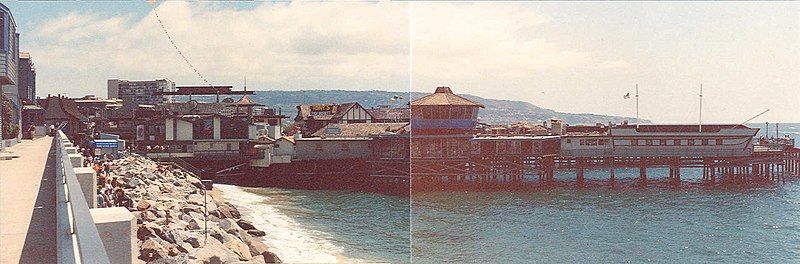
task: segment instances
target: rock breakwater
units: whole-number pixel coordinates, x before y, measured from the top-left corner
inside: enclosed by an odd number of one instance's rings
[[[206,191],[201,181],[192,174],[175,167],[163,166],[149,159],[136,155],[130,155],[112,162],[112,185],[123,190],[133,201],[133,207],[128,209],[135,215],[137,223],[136,235],[139,252],[138,259],[147,262],[170,263],[280,263],[280,259],[259,239],[266,232],[256,229],[249,221],[242,219],[240,213],[232,204],[225,202],[216,190]]]

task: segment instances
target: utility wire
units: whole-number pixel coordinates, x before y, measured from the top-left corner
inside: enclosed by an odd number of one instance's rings
[[[162,21],[158,13],[155,5],[153,6],[154,13],[164,33],[177,52],[180,56],[185,62],[196,74],[202,81],[208,85],[214,87],[211,84],[189,60],[186,55],[182,52],[173,39]]]

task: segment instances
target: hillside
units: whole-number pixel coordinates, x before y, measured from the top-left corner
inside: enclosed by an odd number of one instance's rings
[[[481,122],[493,124],[505,124],[520,121],[538,122],[555,117],[565,120],[568,124],[593,124],[599,122],[605,123],[610,122],[620,123],[624,120],[633,120],[633,118],[592,114],[586,114],[564,113],[539,107],[527,102],[507,100],[489,99],[471,95],[463,94],[466,98],[485,105],[485,109],[480,109]],[[367,108],[382,105],[389,105],[389,98],[397,95],[407,97],[408,94],[400,92],[378,91],[313,90],[291,91],[281,91],[272,90],[268,91],[257,91],[252,99],[259,103],[266,105],[272,108],[281,108],[283,114],[292,117],[296,114],[296,106],[303,103],[334,103],[357,102]],[[427,93],[411,92],[412,100],[425,95]],[[404,101],[395,102],[396,106],[408,104],[408,97]],[[641,122],[650,122],[645,119]]]

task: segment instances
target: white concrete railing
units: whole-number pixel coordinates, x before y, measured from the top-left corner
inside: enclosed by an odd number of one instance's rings
[[[96,263],[111,264],[88,207],[90,207],[74,171],[74,167],[81,166],[82,158],[79,154],[74,154],[75,149],[63,133],[59,130],[53,140],[56,154],[57,226],[57,254],[59,263]],[[91,201],[94,201],[93,194]]]

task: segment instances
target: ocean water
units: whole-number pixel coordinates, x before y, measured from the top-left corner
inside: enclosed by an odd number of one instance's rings
[[[409,198],[348,191],[308,190],[293,190],[273,188],[250,188],[218,184],[214,186],[221,190],[225,199],[237,206],[244,218],[252,220],[254,225],[267,233],[263,240],[285,263],[334,263],[373,262],[399,263],[408,262],[410,257]]]

